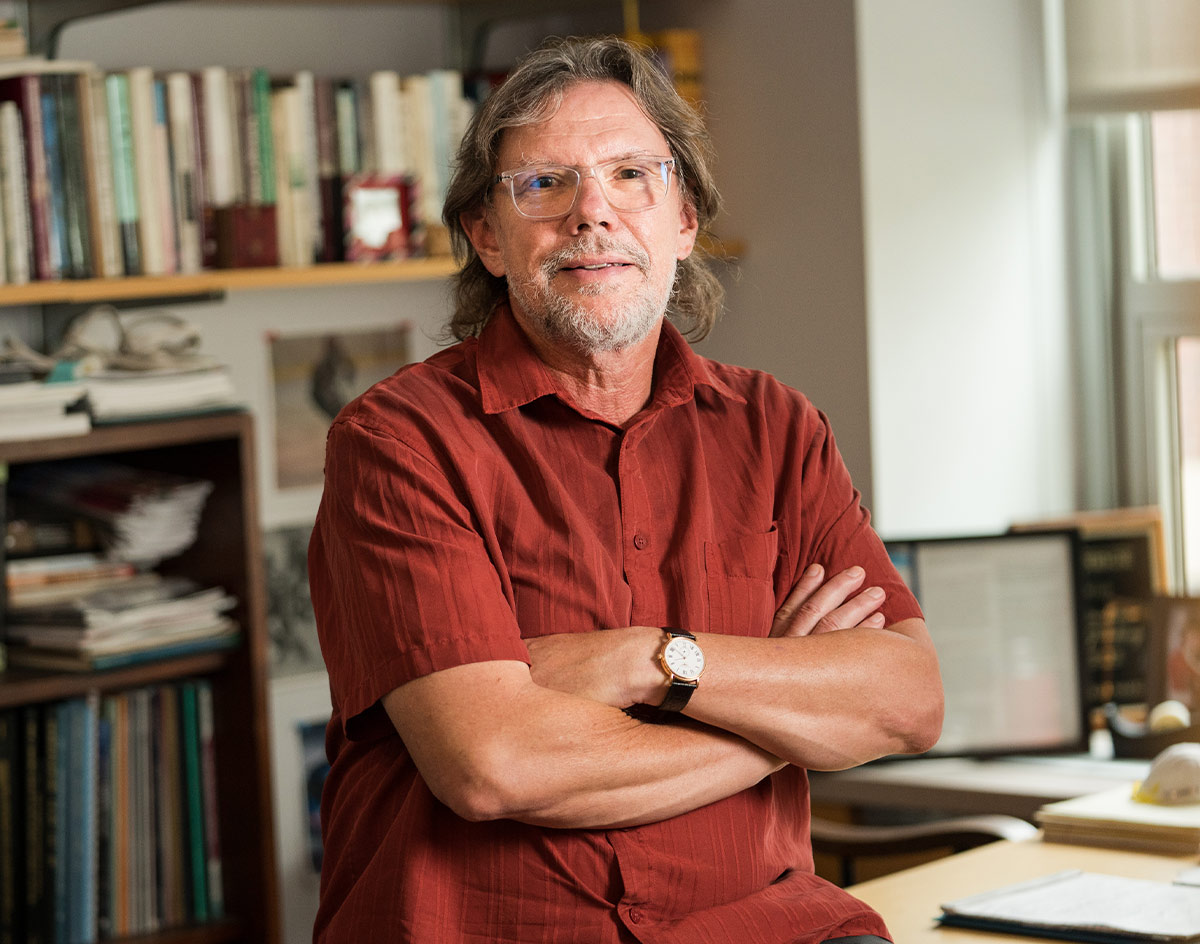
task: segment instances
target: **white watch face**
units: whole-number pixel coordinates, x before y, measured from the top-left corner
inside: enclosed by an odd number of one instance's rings
[[[703,652],[694,640],[684,637],[673,637],[664,647],[662,658],[670,672],[679,678],[688,681],[698,680],[703,670],[705,663]]]

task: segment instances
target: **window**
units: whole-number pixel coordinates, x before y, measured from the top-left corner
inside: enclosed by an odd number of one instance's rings
[[[1163,509],[1171,584],[1176,591],[1200,596],[1200,110],[1177,110],[1102,117],[1077,121],[1072,130],[1073,258],[1081,392],[1081,488],[1089,507],[1153,504]],[[1107,360],[1106,369],[1097,370],[1096,359]]]

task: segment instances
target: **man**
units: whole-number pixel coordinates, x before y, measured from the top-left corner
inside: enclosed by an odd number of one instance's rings
[[[701,123],[647,58],[619,40],[574,40],[536,50],[480,108],[463,142],[444,214],[466,263],[457,287],[456,345],[383,381],[342,412],[329,433],[324,497],[309,552],[312,593],[335,709],[326,737],[331,767],[321,806],[325,853],[316,940],[323,942],[821,942],[887,933],[869,908],[812,874],[806,768],[843,768],[889,753],[927,750],[940,732],[942,701],[936,659],[918,610],[869,525],[822,416],[800,395],[763,374],[698,358],[663,314],[669,308],[703,334],[721,302],[715,280],[691,250],[717,208]]]

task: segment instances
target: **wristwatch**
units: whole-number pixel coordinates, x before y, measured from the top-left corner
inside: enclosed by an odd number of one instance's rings
[[[698,686],[698,681],[705,666],[704,655],[693,634],[678,628],[664,627],[667,638],[658,655],[659,661],[670,682],[668,693],[659,707],[661,711],[678,712],[682,710]]]

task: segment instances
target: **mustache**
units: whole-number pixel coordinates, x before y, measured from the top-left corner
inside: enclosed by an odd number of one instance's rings
[[[609,253],[619,254],[637,267],[645,275],[650,267],[650,258],[648,253],[637,244],[631,245],[612,238],[600,237],[577,240],[552,253],[543,260],[539,267],[542,273],[547,279],[552,278],[559,269],[571,265],[588,256]]]

